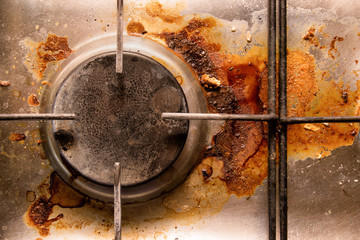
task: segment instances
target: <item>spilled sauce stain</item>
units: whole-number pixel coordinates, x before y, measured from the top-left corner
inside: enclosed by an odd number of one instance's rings
[[[45,196],[45,194],[36,199],[34,203],[30,207],[25,215],[28,225],[34,227],[38,230],[40,236],[45,237],[49,235],[50,231],[50,226],[55,222],[59,220],[65,216],[61,213],[53,218],[49,218],[53,211],[54,206],[59,206],[63,208],[72,208],[81,207],[85,205],[86,198],[65,184],[57,174],[53,172],[50,177],[50,185],[48,189],[50,197]],[[48,186],[47,184],[45,188]]]
[[[28,70],[28,71],[32,73],[35,79],[41,80],[47,67],[49,63],[55,63],[65,59],[74,51],[69,47],[67,37],[60,37],[53,34],[48,34],[47,38],[45,42],[35,42],[29,39],[24,39],[23,43],[28,49],[28,53],[26,59],[24,63]]]

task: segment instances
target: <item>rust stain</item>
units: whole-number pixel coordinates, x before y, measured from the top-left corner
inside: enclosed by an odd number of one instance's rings
[[[27,39],[23,41],[25,45],[29,50],[25,62],[24,62],[30,72],[33,73],[35,78],[39,80],[43,77],[45,71],[49,63],[55,63],[65,59],[74,51],[69,47],[67,37],[60,37],[53,34],[48,34],[47,38],[45,42],[35,42],[31,40]]]
[[[16,141],[18,142],[26,139],[26,135],[21,133],[13,133],[9,136],[9,140],[12,141]]]
[[[45,237],[49,235],[50,231],[50,226],[55,222],[59,220],[65,216],[61,213],[54,218],[49,219],[50,215],[53,213],[53,209],[55,205],[65,208],[75,208],[84,206],[86,198],[82,195],[74,190],[63,182],[59,176],[54,172],[50,175],[50,185],[40,186],[39,189],[42,188],[47,189],[51,197],[48,197],[44,194],[35,200],[35,201],[29,208],[26,214],[26,221],[28,225],[37,229],[41,237]]]
[[[38,106],[40,103],[38,100],[37,96],[35,94],[31,94],[28,98],[28,104],[31,106]]]

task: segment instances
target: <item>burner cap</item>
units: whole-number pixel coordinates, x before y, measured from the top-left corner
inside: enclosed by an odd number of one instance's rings
[[[110,54],[98,56],[77,67],[63,82],[56,95],[53,111],[57,113],[75,113],[78,119],[74,121],[53,121],[53,130],[62,158],[70,164],[72,168],[85,177],[100,184],[113,185],[113,171],[115,162],[120,160],[122,169],[121,182],[123,186],[130,186],[142,183],[154,178],[166,170],[178,157],[186,141],[189,125],[188,121],[162,120],[160,116],[162,112],[189,112],[184,94],[179,84],[171,73],[167,69],[151,58],[132,52],[125,52],[123,59],[124,70],[123,74],[115,74],[115,54]]]

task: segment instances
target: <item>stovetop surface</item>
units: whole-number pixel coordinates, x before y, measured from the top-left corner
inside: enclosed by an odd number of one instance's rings
[[[53,170],[40,142],[39,122],[33,121],[0,122],[0,239],[113,239],[112,204],[86,198],[79,206],[61,202],[53,208],[50,218],[63,214],[62,218],[51,225],[49,235],[42,237],[37,229],[27,222],[27,211],[32,203],[42,195],[49,197],[50,177]],[[44,41],[49,33],[68,37],[69,45],[75,51],[87,42],[116,34],[116,1],[80,1],[64,2],[54,1],[6,0],[1,3],[0,24],[1,33],[0,40],[0,80],[11,81],[10,87],[0,87],[0,113],[38,113],[40,107],[28,105],[28,97],[32,94],[38,95],[41,102],[41,93],[47,85],[42,83],[61,70],[61,64],[49,66],[43,80],[37,80],[23,63],[28,52],[27,40]],[[263,182],[250,197],[229,196],[223,184],[218,181],[198,191],[196,187],[200,184],[195,177],[179,187],[168,197],[153,200],[148,204],[138,204],[124,207],[123,230],[123,239],[268,239],[267,204],[267,181]],[[352,145],[339,147],[331,152],[324,148],[323,157],[306,152],[290,155],[288,179],[289,217],[289,239],[357,239],[359,235],[360,211],[358,207],[360,199],[360,143],[358,135]],[[320,69],[328,69],[332,79],[348,82],[350,89],[354,90],[359,79],[356,73],[359,69],[357,62],[360,27],[360,3],[352,1],[329,1],[318,3],[311,1],[289,1],[288,16],[288,49],[304,51],[314,57]],[[251,30],[252,42],[266,50],[266,3],[262,1],[196,1],[180,1],[182,15],[198,14],[214,16],[224,22],[224,27],[217,30],[222,33],[232,34],[235,25],[240,40],[228,46],[231,51],[246,43],[246,31]],[[324,29],[319,44],[325,46],[336,36],[344,37],[343,44],[338,41],[336,51],[323,50],[305,43],[302,38],[311,26]],[[137,19],[136,11],[145,5],[137,1],[126,1],[125,12],[131,10],[125,17]],[[26,139],[18,142],[8,140],[12,133],[25,133]],[[207,136],[211,136],[220,129],[218,122],[210,122]],[[66,189],[64,196],[78,194]],[[184,194],[197,196],[193,199],[184,197]],[[176,5],[175,0],[162,4]]]

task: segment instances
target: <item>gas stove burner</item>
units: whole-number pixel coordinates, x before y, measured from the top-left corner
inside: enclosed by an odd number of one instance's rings
[[[209,133],[207,122],[202,121],[176,120],[163,120],[160,115],[164,112],[206,112],[206,103],[199,85],[186,65],[178,58],[160,45],[144,39],[139,40],[135,38],[130,41],[132,45],[124,45],[123,74],[117,74],[115,70],[115,48],[107,43],[116,41],[110,38],[104,38],[86,44],[78,49],[75,53],[52,78],[52,82],[43,94],[41,110],[45,113],[74,113],[77,119],[72,121],[55,120],[41,123],[41,133],[44,139],[44,147],[54,169],[66,182],[79,191],[93,198],[109,202],[113,201],[114,163],[120,161],[121,167],[122,203],[143,201],[156,197],[170,190],[182,182],[197,160]],[[166,67],[158,62],[166,62]]]
[[[123,186],[135,185],[149,180],[157,176],[172,164],[182,150],[186,140],[188,129],[188,121],[161,121],[161,113],[165,111],[176,112],[188,112],[185,96],[178,82],[167,69],[152,59],[136,53],[125,52],[124,57],[124,72],[120,74],[115,74],[115,54],[100,56],[80,66],[71,73],[60,88],[55,99],[54,112],[68,112],[75,113],[78,121],[55,121],[53,126],[55,136],[62,156],[75,170],[85,177],[102,184],[113,184],[114,163],[119,160],[121,164],[121,182]]]

